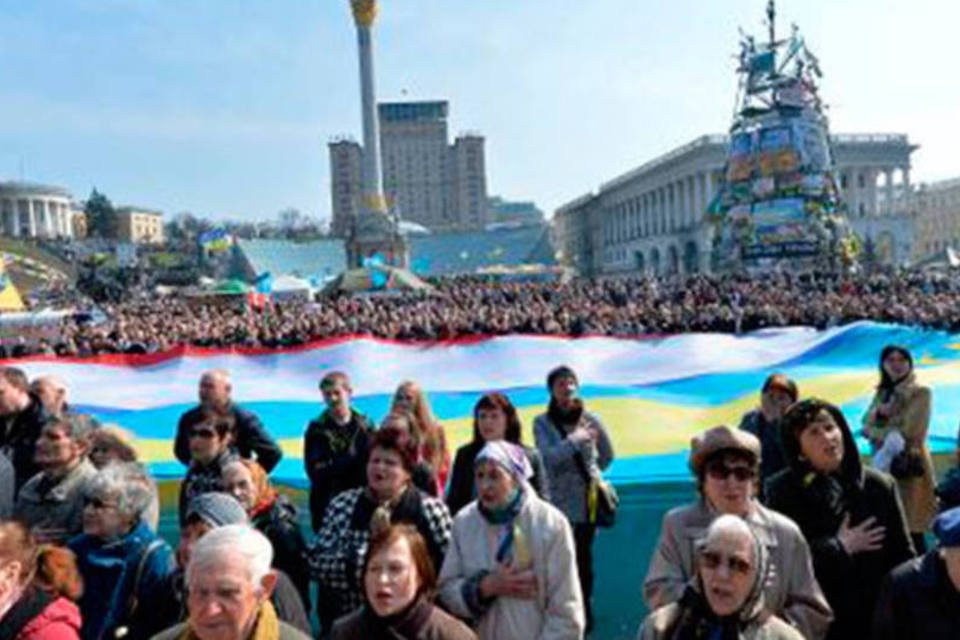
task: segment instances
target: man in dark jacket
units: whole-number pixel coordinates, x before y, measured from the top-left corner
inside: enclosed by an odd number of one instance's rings
[[[234,426],[233,447],[241,457],[252,458],[256,453],[256,460],[268,473],[275,467],[282,457],[282,452],[275,440],[271,437],[255,414],[234,404],[231,398],[232,388],[228,372],[224,370],[210,370],[202,375],[199,385],[199,405],[183,414],[179,420],[174,449],[177,459],[187,466],[191,460],[189,439],[192,427],[206,420],[205,415],[211,413],[231,418]]]
[[[933,530],[939,542],[939,548],[928,552],[924,556],[908,561],[893,570],[884,583],[874,617],[873,640],[905,640],[922,637],[926,640],[946,640],[960,637],[960,508],[955,508],[941,514],[934,522]]]
[[[783,374],[776,373],[769,376],[762,387],[760,407],[743,415],[739,428],[751,433],[761,441],[761,461],[760,474],[761,488],[766,480],[787,466],[784,458],[781,435],[781,420],[786,411],[798,398],[798,389],[795,382]]]
[[[366,481],[365,468],[370,435],[373,430],[371,421],[364,415],[353,409],[351,405],[352,390],[348,376],[341,372],[331,372],[322,379],[319,386],[324,398],[326,408],[321,415],[308,424],[304,439],[304,460],[306,473],[310,481],[310,503],[311,519],[314,532],[319,531],[326,508],[332,498],[343,491],[365,485]]]
[[[50,417],[37,397],[30,393],[28,379],[21,369],[13,367],[0,367],[0,454],[6,454],[13,465],[15,474],[15,488],[17,492],[27,481],[41,470],[34,458],[36,444],[44,425]]]
[[[874,469],[862,467],[858,450],[849,427],[839,409],[822,400],[810,399],[795,404],[784,417],[782,428],[784,453],[789,466],[769,480],[766,493],[769,507],[793,519],[799,526],[811,549],[815,575],[835,615],[827,639],[867,638],[882,581],[889,571],[914,555],[901,503],[892,478]]]

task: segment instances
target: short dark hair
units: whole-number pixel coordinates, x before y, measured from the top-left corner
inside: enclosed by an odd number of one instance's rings
[[[419,457],[419,449],[418,442],[409,432],[393,427],[389,427],[375,431],[370,442],[369,449],[371,453],[376,448],[397,453],[405,469],[412,474],[417,464]]]
[[[841,411],[835,406],[824,400],[817,398],[810,398],[793,404],[783,417],[781,428],[791,435],[798,443],[802,433],[817,417],[821,413],[825,411],[834,419],[841,428],[845,427],[846,423]]]
[[[522,445],[522,429],[517,410],[506,395],[496,392],[484,394],[478,401],[474,407],[473,442],[479,444],[484,442],[478,427],[478,418],[480,410],[501,410],[505,414],[506,420],[505,440],[514,444]]]
[[[388,547],[401,538],[406,538],[410,547],[411,553],[419,578],[418,595],[424,595],[429,598],[433,596],[437,586],[437,572],[427,547],[427,543],[415,526],[405,523],[397,523],[372,532],[363,566],[363,575],[365,576],[371,559],[379,552]],[[366,598],[366,588],[363,594]]]
[[[12,367],[7,366],[3,367],[0,367],[0,375],[8,384],[25,392],[29,392],[29,381],[24,371],[17,367]]]
[[[762,393],[766,393],[773,388],[777,388],[782,390],[789,394],[793,402],[797,401],[799,394],[796,382],[784,374],[780,373],[774,373],[767,377],[762,388]]]
[[[328,387],[340,384],[349,390],[352,390],[350,380],[348,375],[341,371],[334,371],[324,375],[319,383],[319,387],[322,391],[326,387]]]

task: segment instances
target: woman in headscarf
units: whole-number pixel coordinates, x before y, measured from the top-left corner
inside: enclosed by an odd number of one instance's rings
[[[516,638],[561,639],[581,638],[584,632],[585,617],[577,572],[574,543],[570,526],[562,512],[538,497],[528,483],[533,471],[523,448],[502,440],[487,443],[477,455],[474,466],[478,498],[459,512],[454,521],[452,540],[440,573],[440,599],[449,611],[465,619],[473,619],[480,639]]]
[[[802,640],[803,636],[794,628],[766,610],[763,597],[764,583],[769,577],[766,550],[749,525],[736,515],[722,515],[712,522],[698,550],[696,574],[687,586],[680,600],[657,609],[645,619],[638,632],[638,640]]]
[[[767,582],[764,589],[765,603],[769,610],[793,625],[809,640],[820,640],[826,633],[833,615],[814,576],[810,550],[799,528],[792,520],[762,505],[756,498],[762,448],[758,438],[743,430],[719,425],[695,436],[691,443],[690,466],[696,477],[700,498],[693,503],[675,508],[665,515],[658,544],[651,559],[643,588],[645,602],[651,610],[679,600],[696,571],[697,546],[712,521],[725,514],[741,517],[751,526],[764,547],[775,579]]]
[[[330,640],[352,640],[360,637],[366,640],[476,640],[477,635],[460,621],[433,604],[436,587],[436,572],[423,538],[415,528],[408,524],[395,524],[373,532],[363,567],[365,603],[362,608],[336,621]]]
[[[418,430],[417,436],[422,460],[432,469],[437,485],[435,492],[429,492],[433,495],[442,495],[446,484],[450,468],[450,456],[443,427],[435,418],[425,393],[418,383],[409,380],[401,383],[396,390],[391,406],[391,413],[398,411],[411,413],[415,419],[415,426]]]
[[[881,352],[879,365],[880,381],[873,399],[863,419],[863,433],[872,443],[876,452],[875,462],[880,458],[879,451],[888,450],[887,463],[878,466],[894,475],[906,515],[912,541],[918,553],[923,553],[926,549],[924,538],[937,512],[933,461],[926,442],[931,412],[931,389],[917,384],[911,354],[906,348],[889,344]],[[890,456],[893,450],[900,452]]]
[[[222,482],[224,491],[234,496],[247,513],[252,525],[267,537],[274,549],[273,566],[287,574],[299,592],[306,610],[310,611],[309,582],[309,571],[303,559],[306,543],[299,525],[297,508],[271,485],[266,472],[258,462],[248,459],[239,459],[227,464],[223,469]]]
[[[449,543],[451,522],[448,509],[442,501],[426,494],[412,484],[412,475],[418,456],[417,444],[408,433],[391,428],[375,432],[372,438],[367,466],[367,486],[341,492],[331,501],[323,517],[323,524],[307,555],[312,576],[319,582],[325,596],[332,600],[328,605],[334,618],[350,613],[364,603],[361,569],[372,529],[392,523],[404,522],[414,525],[425,539],[434,566],[440,566]]]
[[[474,407],[473,440],[457,450],[446,498],[447,504],[452,514],[456,515],[461,509],[476,498],[476,487],[474,475],[474,463],[477,455],[487,442],[503,440],[519,446],[524,450],[533,470],[533,475],[529,483],[542,499],[550,501],[550,494],[546,473],[540,453],[534,448],[523,446],[521,424],[515,407],[507,397],[500,393],[487,393],[478,400]]]
[[[890,570],[914,556],[902,506],[892,478],[872,468],[862,466],[854,438],[841,411],[823,400],[809,399],[793,405],[784,417],[782,436],[788,468],[771,478],[767,487],[768,506],[794,520],[802,531],[811,549],[815,575],[834,614],[833,620],[827,639],[844,640],[868,635],[882,580]]]

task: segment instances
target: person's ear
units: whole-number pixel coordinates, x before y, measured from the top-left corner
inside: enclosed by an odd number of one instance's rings
[[[277,583],[277,576],[274,570],[270,570],[261,580],[261,587],[265,600],[270,598],[272,595]]]

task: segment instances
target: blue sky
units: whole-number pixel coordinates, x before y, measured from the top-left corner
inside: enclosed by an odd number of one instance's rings
[[[64,185],[83,199],[94,185],[115,201],[159,208],[171,215],[184,210],[215,218],[264,219],[291,205],[312,216],[330,215],[327,140],[342,133],[361,138],[355,35],[346,0],[0,0],[0,176]],[[513,199],[532,199],[548,211],[647,160],[707,132],[722,132],[730,123],[735,89],[734,66],[738,25],[760,33],[765,0],[383,0],[376,29],[377,85],[380,100],[445,98],[451,101],[451,135],[468,129],[486,135],[489,192]],[[951,53],[960,11],[954,4],[935,0],[780,0],[781,33],[797,21],[826,73],[822,89],[835,132],[905,132],[922,147],[914,155],[914,180],[932,180],[960,175],[960,89]]]

